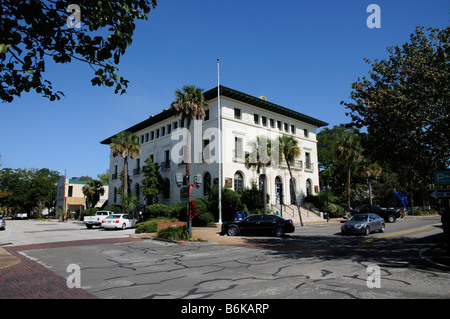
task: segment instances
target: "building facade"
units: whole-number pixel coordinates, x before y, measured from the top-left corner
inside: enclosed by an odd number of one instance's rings
[[[191,125],[191,176],[201,176],[202,184],[192,190],[192,198],[196,198],[206,196],[210,185],[219,181],[219,169],[221,169],[221,185],[239,191],[247,187],[254,181],[261,187],[263,180],[267,181],[267,191],[270,196],[270,204],[273,212],[292,209],[296,201],[302,203],[304,196],[317,193],[319,189],[316,130],[327,123],[253,96],[220,85],[220,99],[221,113],[218,117],[218,91],[217,87],[203,93],[210,104],[204,120],[194,120]],[[177,116],[170,110],[166,110],[127,129],[139,137],[141,154],[137,159],[128,158],[129,174],[132,180],[131,189],[138,196],[141,206],[146,204],[141,191],[143,175],[142,170],[146,158],[150,157],[160,165],[160,172],[164,180],[165,190],[159,199],[159,203],[170,204],[181,201],[180,189],[176,183],[176,173],[185,175],[184,152],[186,130],[181,122],[181,116]],[[249,160],[249,154],[255,154],[253,145],[258,137],[266,137],[276,142],[281,135],[287,135],[296,138],[301,151],[299,156],[291,165],[294,183],[290,184],[290,175],[285,161],[272,158],[271,165],[258,171],[254,166],[245,165]],[[110,156],[109,205],[120,204],[118,190],[121,185],[119,177],[123,167],[123,158]],[[112,137],[100,142],[105,145],[110,145]],[[219,152],[219,136],[221,140],[221,152]],[[277,152],[276,147],[272,146],[272,153]],[[218,119],[220,119],[220,133],[218,129]]]
[[[82,191],[83,187],[88,183],[87,181],[72,179],[67,179],[63,176],[61,176],[58,183],[57,188],[56,211],[60,209],[66,214],[73,214],[78,213],[86,208],[86,199]],[[108,199],[109,192],[109,188],[108,184],[103,184],[104,194],[100,196],[100,200],[95,207],[99,208],[103,206]]]

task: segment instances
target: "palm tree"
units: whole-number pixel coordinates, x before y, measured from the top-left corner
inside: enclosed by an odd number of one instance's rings
[[[82,191],[84,195],[86,198],[86,209],[94,207],[98,202],[100,200],[100,196],[104,194],[104,190],[103,186],[101,182],[97,180],[91,180],[87,182],[87,184],[83,186]]]
[[[255,140],[249,142],[249,146],[251,147],[253,153],[247,153],[245,156],[245,166],[248,168],[252,167],[256,167],[257,174],[259,174],[262,167],[264,172],[263,189],[263,214],[267,214],[267,178],[265,174],[265,167],[271,166],[271,149],[272,141],[264,136],[257,136]]]
[[[371,204],[373,204],[372,187],[372,179],[377,179],[381,176],[382,172],[382,167],[377,163],[367,164],[369,163],[365,163],[359,168],[358,172],[360,176],[368,180],[369,194],[370,205]]]
[[[186,166],[186,178],[189,178],[190,174],[191,152],[191,145],[190,126],[193,119],[198,118],[202,119],[206,116],[205,110],[207,109],[208,103],[203,94],[203,90],[192,85],[184,85],[181,92],[178,88],[175,92],[175,101],[171,105],[171,109],[175,111],[176,115],[181,115],[181,121],[186,124],[185,128],[188,130],[187,135],[187,146],[185,150],[184,159]]]
[[[352,164],[361,161],[363,149],[357,136],[357,135],[351,132],[344,132],[337,137],[333,146],[333,153],[334,157],[337,161],[342,162],[346,165],[347,175],[347,189],[346,193],[347,201],[347,207],[350,208],[350,200],[351,168]]]
[[[299,157],[301,152],[298,146],[298,140],[291,136],[284,135],[279,138],[279,154],[280,160],[284,156],[288,169],[290,176],[290,184],[294,181],[291,169],[291,163],[293,163],[297,157]],[[293,185],[290,185],[294,188],[295,194],[295,200],[298,210],[301,226],[304,226],[302,219],[301,213],[300,206],[297,200],[297,191]]]
[[[136,135],[130,132],[126,131],[122,131],[114,136],[112,139],[111,148],[111,152],[114,157],[119,156],[124,157],[123,178],[123,197],[128,197],[128,155],[133,159],[141,154],[139,139]]]

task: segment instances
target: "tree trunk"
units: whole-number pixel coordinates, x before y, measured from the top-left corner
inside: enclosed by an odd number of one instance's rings
[[[300,221],[302,228],[304,225],[302,219],[300,206],[297,199],[298,197],[297,191],[293,184],[293,186],[295,195],[295,197],[296,205],[298,209],[298,212]],[[290,184],[291,182],[293,183],[293,176],[291,170],[290,164],[286,159],[287,167],[288,165],[288,169],[290,176]]]

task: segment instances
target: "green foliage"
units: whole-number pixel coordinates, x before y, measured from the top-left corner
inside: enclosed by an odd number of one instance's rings
[[[307,202],[312,203],[319,211],[324,212],[329,212],[331,217],[342,217],[345,211],[343,207],[336,203],[340,199],[329,191],[324,191],[326,192],[321,192],[317,195],[312,196],[312,195],[304,197],[304,201]]]
[[[223,187],[221,196],[222,202],[222,219],[225,221],[234,220],[234,212],[243,210],[243,205],[240,197],[238,193],[234,191],[227,187]],[[212,185],[210,194],[208,196],[208,200],[210,204],[210,210],[217,220],[218,216],[218,189],[217,185]]]
[[[8,207],[14,210],[21,211],[30,212],[34,209],[52,208],[56,205],[57,186],[60,176],[58,172],[50,170],[46,168],[40,169],[21,169],[3,168],[0,172],[0,189],[6,196],[0,198],[0,206]]]
[[[71,14],[66,12],[69,2],[61,0],[49,1],[37,0],[29,1],[3,0],[0,24],[0,30],[9,30],[2,37],[0,45],[0,98],[4,101],[11,102],[17,96],[32,89],[52,101],[60,99],[64,92],[54,90],[50,81],[44,79],[47,58],[51,57],[55,63],[67,63],[75,60],[83,62],[94,70],[95,75],[91,81],[93,85],[115,86],[115,93],[125,94],[129,81],[117,74],[117,65],[127,49],[131,44],[136,20],[147,19],[150,10],[157,6],[156,0],[86,1],[79,2],[81,17],[81,28],[69,28],[63,24]]]
[[[109,205],[108,205],[103,208],[102,209],[102,210],[109,211],[110,211],[116,214],[120,214],[122,213],[122,209],[120,207]]]
[[[195,203],[198,210],[198,215],[193,218],[192,224],[195,226],[204,226],[212,224],[214,224],[215,221],[214,216],[212,213],[208,212],[208,205],[209,203],[203,198],[192,199]]]
[[[179,220],[175,218],[156,218],[158,219],[154,219],[139,223],[137,225],[135,229],[135,233],[152,233],[157,232],[157,223],[160,222],[176,222]]]
[[[186,226],[176,227],[169,227],[161,230],[157,232],[157,237],[159,238],[173,240],[186,240],[190,238],[189,233],[188,227],[185,225]]]
[[[82,211],[81,214],[81,218],[83,218],[85,216],[94,216],[99,209],[96,207],[92,207],[94,208],[89,208]]]
[[[368,77],[362,77],[353,83],[350,98],[354,101],[349,103],[340,102],[349,110],[353,125],[359,128],[367,128],[368,136],[365,147],[370,153],[371,157],[384,167],[388,166],[398,175],[400,183],[406,188],[413,189],[424,188],[433,182],[433,171],[445,169],[450,166],[450,134],[449,108],[450,94],[450,82],[449,43],[450,27],[425,29],[418,26],[408,42],[402,45],[388,48],[389,58],[382,60],[366,61],[372,68]]]
[[[163,179],[160,174],[159,165],[152,161],[151,157],[148,157],[145,161],[145,165],[142,170],[144,177],[142,181],[143,194],[147,197],[149,203],[156,203],[157,195],[163,191],[163,187],[164,183]]]
[[[248,211],[252,212],[255,211],[259,211],[259,212],[263,211],[264,202],[263,201],[263,194],[262,190],[259,190],[258,186],[255,180],[251,180],[251,187],[246,189],[242,191],[241,195],[241,200],[242,204],[246,206]],[[271,201],[270,200],[270,197],[267,193],[267,202]]]
[[[150,218],[163,217],[168,217],[170,212],[169,207],[163,204],[154,204],[146,206],[145,213],[144,219]]]
[[[187,209],[186,204],[184,204],[180,202],[170,205],[169,208],[169,216],[172,218],[176,218],[181,221],[186,221],[187,219]]]
[[[437,215],[438,213],[437,211],[432,209],[427,209],[429,210],[413,210],[412,212],[410,211],[409,210],[408,215],[413,216],[422,216],[433,215]]]

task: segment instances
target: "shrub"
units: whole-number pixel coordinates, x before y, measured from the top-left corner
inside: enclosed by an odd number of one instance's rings
[[[189,231],[187,225],[180,227],[171,227],[163,229],[159,231],[158,230],[157,236],[158,238],[174,240],[185,240],[189,239]]]
[[[87,216],[94,216],[99,209],[95,207],[91,208],[89,208],[82,211],[81,214],[82,217]]]
[[[110,211],[116,214],[120,214],[122,213],[122,209],[121,208],[117,206],[116,206],[109,205],[105,206],[102,210]]]
[[[429,210],[418,210],[408,211],[408,215],[413,216],[433,215],[439,214],[438,213],[437,211],[432,209],[427,209]]]
[[[157,223],[160,222],[174,222],[179,221],[175,218],[159,218],[139,223],[138,223],[135,229],[135,233],[152,233],[157,232]]]
[[[149,218],[168,217],[169,215],[169,207],[163,204],[154,204],[146,206],[146,212],[144,218]]]
[[[178,220],[182,221],[186,221],[186,204],[184,204],[180,202],[174,204],[169,207],[169,217],[178,219]]]

